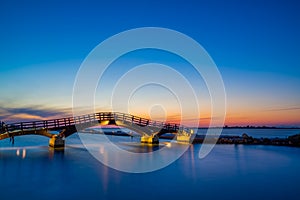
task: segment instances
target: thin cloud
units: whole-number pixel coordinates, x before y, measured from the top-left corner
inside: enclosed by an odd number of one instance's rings
[[[57,118],[69,116],[71,115],[71,109],[67,108],[48,108],[41,106],[37,106],[17,107],[8,107],[0,106],[0,118],[1,120],[9,123],[10,122],[24,121],[37,120],[43,120],[53,118]]]
[[[300,110],[300,107],[289,107],[287,108],[281,108],[267,109],[264,111],[271,111],[269,112],[276,111],[283,111],[296,110]]]

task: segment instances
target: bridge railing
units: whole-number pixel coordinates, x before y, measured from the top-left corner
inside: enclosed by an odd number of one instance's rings
[[[146,118],[138,117],[133,115],[121,113],[113,113],[114,117],[115,120],[119,120],[124,121],[131,123],[133,123],[140,126],[148,126],[157,127],[168,130],[176,131],[179,129],[179,125],[174,123],[167,123],[158,121],[150,120]]]
[[[4,132],[8,131],[9,132],[17,130],[21,131],[33,129],[40,129],[44,128],[45,129],[49,129],[65,127],[77,124],[87,123],[96,121],[101,120],[99,121],[105,120],[109,120],[113,119],[113,115],[112,114],[107,112],[108,113],[97,113],[79,116],[66,118],[54,119],[46,120],[34,121],[26,122],[14,123],[8,124],[1,128],[3,133]]]
[[[8,132],[18,130],[22,131],[32,129],[42,129],[42,128],[46,129],[63,127],[68,126],[74,124],[73,120],[70,118],[61,118],[63,119],[46,120],[40,121],[24,122],[9,124],[6,125],[6,129]]]
[[[180,128],[178,124],[172,123],[168,123],[157,121],[151,120],[144,118],[128,114],[116,112],[101,112],[97,113],[78,116],[66,118],[55,119],[36,121],[26,122],[14,123],[5,125],[2,129],[8,132],[19,130],[18,131],[32,130],[43,129],[49,129],[62,128],[74,125],[79,124],[89,123],[97,121],[113,120],[117,121],[118,120],[123,121],[137,125],[142,126],[150,126],[172,131],[176,131]]]

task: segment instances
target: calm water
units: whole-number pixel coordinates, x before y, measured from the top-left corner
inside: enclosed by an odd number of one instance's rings
[[[13,148],[7,139],[0,141],[0,182],[1,200],[12,199],[120,199],[135,199],[139,198],[146,199],[217,199],[298,199],[300,194],[299,186],[300,174],[300,148],[269,146],[223,145],[217,145],[208,156],[200,160],[198,154],[201,145],[192,145],[182,157],[167,167],[160,170],[148,173],[138,174],[125,173],[106,167],[91,156],[81,144],[77,134],[67,138],[67,146],[63,152],[54,152],[48,148],[48,139],[41,136],[30,136],[16,137]],[[114,141],[125,148],[129,148],[144,151],[144,147],[139,144],[137,138],[112,136]]]
[[[240,136],[244,133],[248,134],[248,135],[253,137],[256,138],[266,137],[267,138],[277,138],[275,137],[281,138],[285,138],[291,135],[299,134],[300,133],[300,129],[243,129],[236,128],[232,129],[223,129],[221,134],[224,135],[231,135]],[[198,130],[197,134],[206,134],[207,130],[208,129],[203,128]]]
[[[257,138],[265,137],[270,138],[277,138],[275,137],[282,138],[286,138],[291,135],[300,134],[300,129],[260,129],[242,128],[244,129],[238,128],[233,128],[231,129],[223,129],[221,134],[224,135],[229,135],[240,136],[244,133],[248,134],[250,136]],[[129,129],[123,128],[122,129],[118,128],[105,128],[102,130],[108,130],[108,131],[117,133],[119,131],[123,131],[128,133],[130,132],[132,133]],[[206,128],[201,128],[197,130],[195,128],[194,131],[197,131],[197,134],[204,135],[208,132]],[[101,129],[97,128],[90,128],[99,131],[101,131]]]

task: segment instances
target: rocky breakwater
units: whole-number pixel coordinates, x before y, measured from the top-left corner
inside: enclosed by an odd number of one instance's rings
[[[245,133],[244,133],[240,136],[228,136],[230,135],[225,136],[221,136],[218,138],[211,138],[211,141],[217,140],[217,144],[235,144],[264,145],[270,145],[287,146],[291,146],[300,147],[300,134],[293,135],[286,138],[254,138],[250,136]],[[203,143],[204,139],[204,135],[197,135],[194,140],[193,143]]]

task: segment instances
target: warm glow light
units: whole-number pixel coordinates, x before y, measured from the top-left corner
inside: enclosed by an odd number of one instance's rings
[[[166,143],[166,147],[171,148],[171,146],[172,146],[170,142],[166,142],[165,145]]]
[[[100,154],[104,154],[104,147],[102,146],[101,145],[99,150]]]
[[[22,154],[22,158],[23,160],[26,156],[26,149],[23,149]]]

